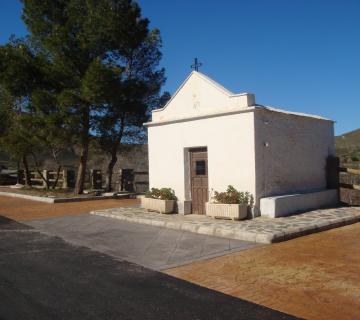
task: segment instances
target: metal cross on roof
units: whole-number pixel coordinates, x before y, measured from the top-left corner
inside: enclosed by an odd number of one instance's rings
[[[195,71],[199,71],[199,67],[203,66],[201,65],[203,64],[199,62],[197,57],[196,59],[195,57],[194,62],[194,63],[195,64],[191,65],[191,69],[194,69]]]

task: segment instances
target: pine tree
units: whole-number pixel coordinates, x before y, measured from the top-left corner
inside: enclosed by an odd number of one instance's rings
[[[107,121],[108,117],[114,120],[115,106],[122,107],[125,115],[136,113],[131,107],[138,108],[139,104],[133,102],[134,95],[141,88],[147,92],[148,98],[135,98],[142,101],[141,108],[146,109],[143,104],[158,92],[163,80],[163,70],[154,71],[145,64],[154,60],[153,70],[160,59],[159,45],[160,38],[158,32],[150,32],[148,27],[149,21],[141,17],[140,8],[136,2],[129,0],[104,0],[94,1],[72,0],[24,0],[23,18],[29,30],[31,42],[47,60],[49,70],[56,80],[53,88],[48,88],[38,92],[39,97],[49,97],[56,100],[55,104],[64,116],[64,128],[70,131],[74,141],[80,148],[80,158],[75,193],[80,194],[83,190],[90,139],[95,132],[102,133],[103,128],[110,128],[103,123],[112,123],[114,127],[108,132],[115,133],[116,141],[120,134],[119,121]],[[154,55],[150,60],[143,59],[144,56]],[[49,71],[47,80],[52,80]],[[121,121],[121,115],[117,120]]]

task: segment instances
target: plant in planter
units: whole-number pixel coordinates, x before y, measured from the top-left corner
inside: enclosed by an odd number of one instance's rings
[[[211,201],[206,203],[206,213],[208,216],[217,217],[230,218],[234,220],[240,220],[246,218],[247,216],[248,207],[252,206],[253,202],[253,196],[248,192],[241,192],[235,189],[233,186],[229,185],[226,192],[221,192],[215,191],[213,197],[211,197]]]
[[[170,188],[160,188],[162,189],[155,188],[151,188],[151,190],[145,193],[145,197],[141,199],[141,206],[146,209],[150,211],[157,211],[161,213],[170,213],[174,211],[175,202],[177,198],[176,197],[174,191]]]

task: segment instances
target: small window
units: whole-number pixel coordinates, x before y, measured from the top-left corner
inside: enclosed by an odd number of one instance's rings
[[[206,161],[204,160],[200,160],[196,161],[196,175],[206,175]]]

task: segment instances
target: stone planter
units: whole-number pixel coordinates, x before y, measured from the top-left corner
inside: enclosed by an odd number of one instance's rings
[[[149,198],[141,198],[141,207],[151,211],[156,211],[162,213],[172,213],[174,210],[175,200],[164,200]]]
[[[233,220],[238,220],[245,219],[247,216],[248,205],[244,204],[225,204],[211,203],[207,202],[206,205],[206,215],[209,216],[216,218],[229,218]]]

